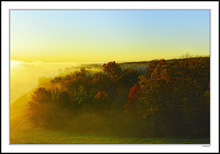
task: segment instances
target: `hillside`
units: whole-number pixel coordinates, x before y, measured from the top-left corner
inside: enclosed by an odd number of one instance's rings
[[[11,104],[11,137],[15,142],[15,134],[22,130],[32,129],[33,127],[47,130],[89,134],[110,135],[123,136],[135,138],[150,138],[154,137],[163,138],[189,138],[194,139],[199,138],[208,139],[210,135],[210,92],[209,88],[210,82],[210,61],[209,57],[192,58],[167,60],[155,60],[147,62],[124,64],[126,63],[118,64],[113,61],[102,65],[94,66],[104,70],[92,73],[87,69],[81,67],[79,71],[75,71],[65,75],[56,77],[46,80],[37,88],[21,97]]]

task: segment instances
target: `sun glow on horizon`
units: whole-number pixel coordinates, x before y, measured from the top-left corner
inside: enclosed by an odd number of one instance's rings
[[[46,62],[100,62],[117,61],[121,62],[132,61],[145,61],[155,59],[166,59],[177,58],[188,52],[192,55],[209,55],[209,10],[191,10],[169,10],[165,11],[147,10],[124,10],[126,11],[112,10],[89,10],[52,11],[16,10],[11,10],[10,41],[11,59],[19,60],[29,62],[41,61]]]

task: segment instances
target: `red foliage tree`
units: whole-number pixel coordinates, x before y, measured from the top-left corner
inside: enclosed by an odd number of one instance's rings
[[[141,93],[141,89],[136,83],[131,89],[130,87],[128,98],[128,100],[124,107],[125,111],[125,112],[132,111],[136,109],[136,105],[138,104],[134,103],[137,101],[135,101]]]
[[[128,100],[132,100],[136,99],[141,92],[141,88],[136,84],[131,88],[130,87],[128,98],[130,99]]]

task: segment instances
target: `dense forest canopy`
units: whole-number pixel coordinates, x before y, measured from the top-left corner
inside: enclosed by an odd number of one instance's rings
[[[35,90],[29,103],[28,111],[29,118],[36,127],[42,127],[46,129],[54,129],[75,132],[90,132],[110,134],[117,134],[129,136],[148,137],[209,137],[210,133],[210,57],[197,57],[195,58],[189,58],[168,60],[154,60],[147,62],[144,70],[138,69],[126,68],[121,64],[110,62],[102,65],[103,71],[94,73],[82,67],[79,72],[73,72],[64,76],[59,76],[54,78],[48,82],[43,84]]]

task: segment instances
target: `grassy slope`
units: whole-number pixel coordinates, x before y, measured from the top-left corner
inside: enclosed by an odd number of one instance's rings
[[[28,102],[31,98],[31,96],[35,89],[33,89],[33,90],[27,93],[20,97],[15,101],[10,104],[10,118],[12,119],[24,116],[24,115],[26,112],[26,110],[28,106]]]
[[[209,144],[209,140],[207,139],[176,139],[154,138],[132,138],[128,137],[112,136],[103,135],[91,134],[69,133],[65,132],[46,130],[38,129],[34,128],[36,129],[22,130],[17,130],[16,134],[11,133],[13,134],[10,135],[15,136],[11,138],[11,144]]]
[[[12,131],[19,128],[26,128],[30,127],[27,120],[27,114],[28,102],[31,98],[31,96],[33,92],[35,89],[31,91],[22,96],[12,103],[10,105],[10,131]]]

